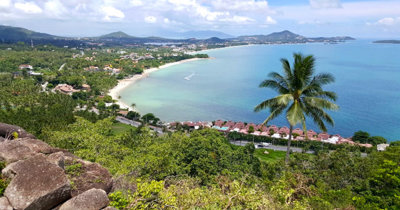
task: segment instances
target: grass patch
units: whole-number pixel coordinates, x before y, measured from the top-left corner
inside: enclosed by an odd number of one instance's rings
[[[136,129],[136,128],[130,125],[128,125],[121,123],[117,122],[119,123],[114,123],[112,126],[113,135],[117,135],[125,133],[130,130],[132,129]]]
[[[282,151],[275,151],[271,149],[256,149],[255,152],[255,156],[261,160],[261,161],[265,161],[267,162],[283,160],[285,158],[286,152]],[[269,154],[266,154],[263,152],[268,151]]]

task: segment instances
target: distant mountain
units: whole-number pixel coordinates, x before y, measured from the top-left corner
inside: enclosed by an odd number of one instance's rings
[[[241,36],[237,38],[240,41],[246,41],[265,42],[282,42],[301,41],[306,41],[307,39],[306,37],[293,33],[287,30],[284,30],[286,31],[272,33],[268,35],[257,35],[245,36]]]
[[[375,41],[372,43],[387,44],[400,44],[400,40],[377,40],[379,41]]]
[[[241,36],[235,39],[231,39],[233,40],[252,43],[299,43],[320,42],[325,42],[334,43],[346,41],[351,40],[355,40],[354,38],[346,36],[328,37],[307,38],[307,37],[296,34],[287,30],[285,30],[285,31],[272,33],[268,35],[259,35],[245,36]]]
[[[119,32],[115,32],[108,34],[100,36],[99,38],[134,38],[134,37],[127,34],[121,31],[117,31]]]
[[[48,34],[35,32],[27,29],[0,25],[0,43],[14,43],[20,41],[30,43],[32,39],[34,44],[50,44],[58,46],[80,47],[89,45],[108,46],[126,46],[150,43],[155,44],[164,44],[168,43],[181,44],[216,44],[220,45],[225,43],[240,44],[246,44],[291,43],[308,43],[313,42],[336,43],[354,39],[350,37],[326,37],[309,38],[296,34],[287,30],[281,32],[277,32],[266,35],[257,35],[241,36],[233,39],[232,36],[218,31],[190,31],[179,34],[186,38],[172,39],[157,37],[135,37],[119,31],[97,37],[75,38],[61,37]]]
[[[41,39],[55,39],[59,38],[59,37],[48,34],[35,32],[27,29],[18,27],[4,26],[0,25],[0,41],[2,42],[6,42],[27,41]]]

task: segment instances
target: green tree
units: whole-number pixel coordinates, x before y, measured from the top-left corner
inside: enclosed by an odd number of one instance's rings
[[[335,122],[324,110],[337,110],[338,106],[332,102],[336,100],[337,96],[334,92],[322,90],[322,86],[334,82],[334,78],[331,74],[323,73],[315,75],[315,59],[312,55],[308,56],[304,56],[300,54],[295,53],[293,66],[292,67],[287,59],[280,59],[283,67],[284,75],[274,72],[269,74],[270,79],[265,80],[258,86],[262,88],[266,87],[276,90],[279,94],[278,96],[264,101],[255,107],[254,111],[258,112],[266,108],[270,108],[270,114],[264,122],[265,125],[271,120],[275,118],[285,111],[286,113],[286,118],[289,122],[290,128],[287,151],[285,163],[288,163],[291,143],[293,126],[301,123],[306,133],[306,116],[308,116],[318,125],[321,130],[326,131],[327,129],[325,125],[326,122],[333,126]]]
[[[353,141],[355,142],[364,143],[368,143],[368,139],[370,138],[370,134],[368,132],[362,131],[359,131],[355,132],[352,138]]]

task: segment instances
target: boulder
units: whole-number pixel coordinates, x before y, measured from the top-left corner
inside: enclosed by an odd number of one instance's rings
[[[51,154],[47,157],[48,161],[52,163],[57,165],[64,170],[65,162],[64,153],[62,152],[58,152]]]
[[[14,132],[16,132],[17,133],[19,138],[35,138],[35,136],[29,133],[20,127],[19,126],[11,125],[3,123],[0,123],[0,136],[5,138],[12,137]]]
[[[6,161],[7,163],[11,163],[20,160],[25,159],[34,155],[35,153],[28,147],[22,144],[20,141],[16,140],[6,140],[8,141],[1,142],[0,145],[0,160],[2,161]]]
[[[118,210],[114,207],[109,206],[103,209],[101,210]]]
[[[13,208],[10,204],[7,198],[5,197],[1,197],[0,200],[0,210],[13,210]]]
[[[101,189],[108,193],[110,192],[113,184],[112,176],[107,169],[104,168],[99,164],[86,161],[68,156],[64,156],[65,160],[65,168],[72,164],[81,164],[81,168],[79,173],[69,175],[70,180],[73,181],[75,187],[72,189],[71,193],[72,197],[84,192],[92,188]]]
[[[99,210],[105,207],[109,204],[109,200],[107,195],[105,191],[100,189],[91,189],[89,190],[84,192],[69,200],[62,205],[59,209],[60,210]]]
[[[18,141],[23,145],[29,148],[34,152],[39,153],[49,154],[54,152],[54,148],[53,148],[46,143],[42,141],[36,139],[28,138],[19,138],[13,141]]]
[[[63,202],[71,197],[70,190],[70,183],[62,169],[56,165],[48,161],[46,156],[42,154],[37,154],[28,159],[19,161],[8,165],[3,171],[3,175],[7,176],[12,179],[10,183],[6,189],[4,194],[8,199],[14,209],[39,210],[52,208]]]

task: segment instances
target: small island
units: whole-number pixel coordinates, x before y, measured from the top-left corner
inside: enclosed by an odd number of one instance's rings
[[[375,41],[372,43],[385,44],[400,44],[400,40],[377,40],[379,41]]]

